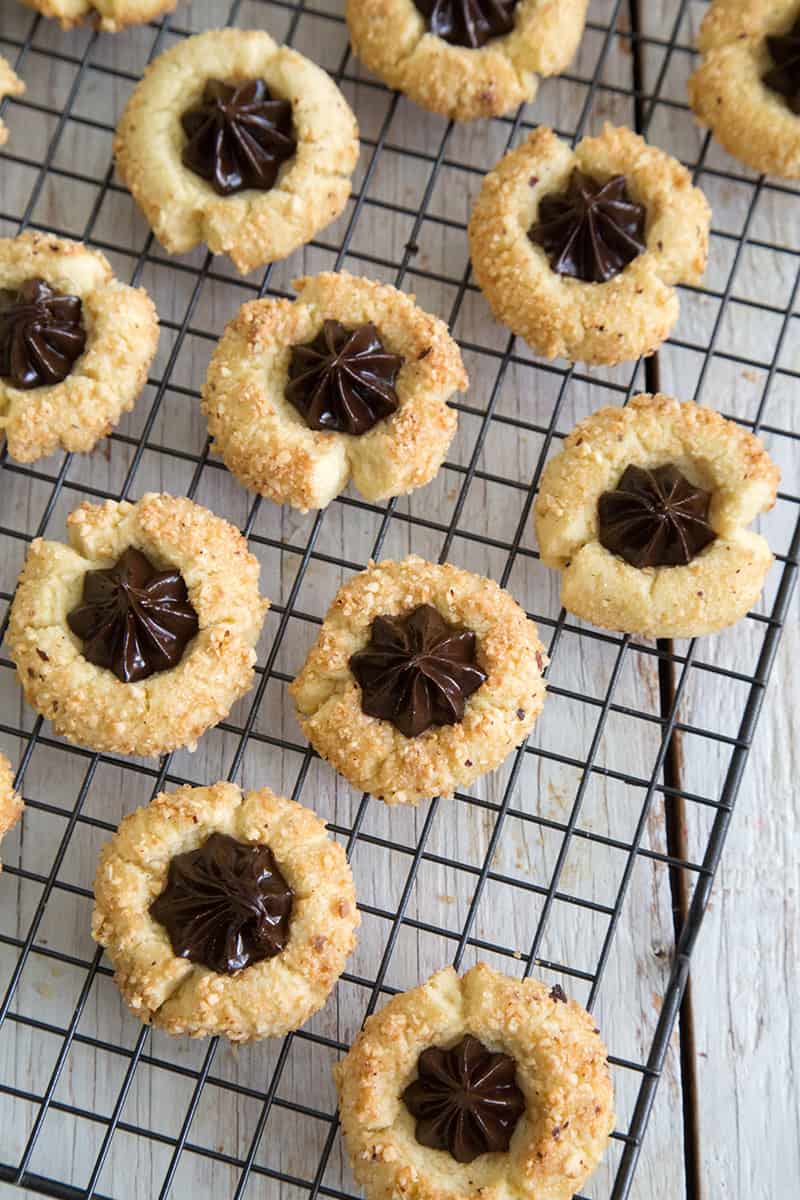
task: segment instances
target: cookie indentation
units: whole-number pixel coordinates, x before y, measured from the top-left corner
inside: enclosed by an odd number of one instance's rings
[[[516,1063],[509,1054],[491,1052],[477,1037],[467,1034],[451,1049],[432,1047],[422,1052],[417,1063],[418,1077],[403,1091],[402,1100],[416,1120],[415,1138],[424,1147],[446,1150],[458,1163],[469,1163],[485,1153],[507,1151],[516,1126],[525,1108],[525,1099],[516,1082]]]
[[[30,389],[62,382],[70,373],[74,363],[85,350],[86,334],[82,320],[82,303],[79,296],[62,293],[37,276],[24,282],[15,293],[6,293],[8,302],[0,308],[0,375],[20,389]]]
[[[763,75],[763,81],[767,87],[785,98],[792,113],[800,116],[800,16],[786,34],[768,36],[766,40],[768,50],[774,65]]]
[[[270,848],[265,845],[244,843],[224,833],[215,832],[198,848],[176,856],[170,862],[167,885],[150,907],[150,915],[165,927],[176,955],[204,965],[217,973],[230,975],[252,964],[280,954],[288,942],[293,892],[280,871]]]
[[[200,103],[186,111],[181,118],[182,127],[188,139],[182,155],[183,164],[200,177],[209,181],[219,195],[227,196],[248,188],[267,191],[275,185],[281,164],[294,156],[297,144],[293,132],[292,106],[289,101],[273,97],[262,79],[232,83],[212,78],[206,83]]]
[[[711,493],[693,484],[671,463],[651,469],[628,465],[615,489],[603,493],[598,501],[599,541],[607,549],[635,567],[654,567],[686,565],[716,537],[708,519]]]
[[[372,623],[370,640],[365,649],[351,656],[350,667],[362,690],[362,709],[367,715],[390,721],[406,737],[416,737],[431,727],[457,724],[464,720],[466,700],[486,682],[487,675],[476,662],[476,636],[472,630],[450,625],[431,604],[422,604],[404,617],[377,616]]]
[[[452,45],[476,49],[483,46],[492,39],[509,34],[514,29],[514,13],[519,0],[414,0],[415,6],[426,19],[429,32]]]
[[[90,663],[110,669],[123,683],[132,683],[176,666],[180,661],[189,642],[198,632],[198,617],[188,598],[187,587],[178,569],[158,571],[144,554],[130,546],[111,568],[87,571],[84,577],[82,603],[68,614],[67,621],[70,629],[83,643],[82,654]]]
[[[292,346],[286,397],[301,414],[310,428],[315,430],[341,432],[359,436],[367,432],[381,420],[396,411],[399,403],[395,383],[404,358],[386,350],[374,324],[370,321],[351,330],[334,319],[326,319],[321,330],[310,343]]]
[[[578,278],[585,282],[604,283],[616,276],[647,247],[644,240],[646,208],[630,199],[624,175],[617,175],[603,182],[574,169],[565,194],[544,197],[540,204],[538,218],[529,231],[529,237],[546,251],[552,268],[557,274]]]

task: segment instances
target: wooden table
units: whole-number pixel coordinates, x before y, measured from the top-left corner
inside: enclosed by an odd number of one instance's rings
[[[480,885],[463,966],[480,957],[515,974],[523,970],[577,796],[582,800],[537,958],[577,970],[535,969],[585,1002],[622,886],[621,916],[593,1006],[613,1057],[645,1062],[669,973],[675,934],[663,791],[653,791],[629,879],[625,865],[646,790],[620,777],[649,780],[660,745],[659,679],[653,646],[585,636],[559,620],[558,580],[538,563],[525,497],[552,417],[557,410],[554,444],[587,411],[624,400],[633,369],[578,371],[560,396],[564,372],[541,369],[520,344],[504,359],[508,338],[467,281],[466,219],[482,174],[500,157],[514,129],[502,121],[454,129],[362,82],[350,61],[343,86],[358,115],[365,142],[356,182],[363,200],[310,247],[272,270],[270,287],[288,292],[293,276],[330,268],[355,212],[345,267],[414,290],[425,307],[453,319],[472,381],[448,466],[427,489],[398,503],[380,554],[440,556],[506,582],[556,645],[550,696],[504,813],[503,802],[512,762],[476,787],[474,798],[395,812],[358,795],[313,759],[300,797],[344,832],[363,816],[352,864],[364,912],[360,945],[333,1000],[309,1027],[323,1040],[350,1041],[373,994],[358,978],[405,989],[453,958],[488,851],[492,870]],[[800,1176],[797,1003],[798,917],[797,660],[800,647],[796,606],[783,642],[710,909],[695,954],[690,1001],[671,1043],[632,1193],[634,1197],[775,1199],[795,1193]],[[24,825],[2,848],[0,973],[10,975],[60,848],[64,858],[10,1011],[44,1024],[9,1018],[0,1035],[0,1081],[39,1097],[62,1067],[28,1170],[85,1188],[142,1032],[95,961],[89,931],[91,881],[104,827],[151,797],[156,776],[66,751],[44,727],[26,768]],[[703,6],[688,3],[675,50],[664,60],[679,4],[660,0],[642,6],[644,91],[661,88],[648,128],[652,141],[705,168],[699,179],[713,205],[715,232],[705,290],[685,291],[675,340],[660,355],[661,387],[682,397],[695,395],[732,416],[751,421],[768,384],[764,439],[784,470],[784,493],[797,494],[798,442],[770,430],[797,430],[797,327],[782,331],[797,260],[769,246],[799,248],[796,192],[759,186],[716,147],[706,145],[683,108],[690,42]],[[222,260],[192,295],[204,252],[173,262],[152,242],[140,275],[165,323],[152,381],[118,436],[70,464],[45,534],[62,537],[65,514],[91,490],[187,492],[202,461],[194,497],[256,535],[264,590],[274,602],[258,654],[262,665],[272,646],[316,518],[252,501],[224,470],[204,460],[206,435],[196,398],[214,341],[239,304],[252,297]],[[103,246],[121,279],[131,279],[148,233],[124,189],[109,186],[111,127],[155,44],[154,26],[96,39],[40,21],[21,69],[29,93],[6,113],[12,135],[0,174],[1,232],[14,235],[20,218]],[[322,522],[295,603],[286,631],[262,699],[239,779],[291,793],[305,762],[304,743],[284,693],[338,584],[373,552],[383,514],[349,502],[333,504]],[[209,1047],[155,1035],[146,1040],[97,1188],[113,1197],[157,1196]],[[586,130],[634,121],[629,6],[621,4],[615,32],[604,35],[614,4],[596,0],[572,78],[547,83],[529,117],[570,131],[591,99]],[[334,1112],[333,1050],[303,1037],[293,1039],[255,1163],[285,1176],[312,1179],[330,1127],[285,1104]],[[188,1143],[246,1159],[281,1046],[268,1043],[235,1051],[219,1046],[189,1131]],[[699,645],[682,693],[678,720],[735,739],[747,696],[747,685],[703,666],[751,674],[764,636],[764,623],[751,619]],[[0,593],[9,597],[30,535],[38,531],[63,460],[58,456],[25,473],[0,471],[2,542]],[[229,772],[250,707],[247,700],[191,754],[174,755],[169,777],[209,782]],[[336,74],[346,54],[339,0],[320,0],[294,30],[294,44]],[[687,732],[679,737],[683,788],[717,799],[732,745]],[[186,1149],[177,1165],[173,1196],[233,1196],[240,1168]],[[13,1105],[4,1097],[0,1162],[19,1162],[40,1106],[21,1095]],[[237,24],[267,27],[280,39],[292,30],[289,6],[243,0]],[[0,725],[34,729],[5,656],[0,671]],[[13,62],[35,18],[7,0],[0,11],[0,50]],[[681,830],[688,860],[701,861],[714,809],[689,801]],[[172,28],[199,30],[226,20],[225,0],[200,0],[173,17]],[[777,552],[785,553],[797,510],[787,499],[761,525]],[[641,1075],[615,1067],[619,1131],[629,1126]],[[308,1190],[268,1175],[252,1178],[246,1195],[295,1200]],[[624,1143],[616,1140],[585,1194],[606,1199]],[[351,1186],[337,1137],[322,1181],[327,1188]],[[0,731],[0,746],[18,762],[25,740]],[[604,53],[603,85],[590,96],[585,83]],[[769,613],[781,573],[778,564],[758,612]],[[412,884],[413,855],[384,843],[425,850]],[[52,170],[42,184],[36,166],[52,151]],[[704,372],[702,348],[713,339],[717,352]],[[733,266],[744,221],[751,239]],[[593,740],[595,768],[579,790]],[[614,670],[619,670],[610,708],[603,706]],[[780,371],[767,378],[781,336]],[[78,1024],[69,1026],[83,990],[85,1002]],[[405,921],[392,921],[406,890]]]

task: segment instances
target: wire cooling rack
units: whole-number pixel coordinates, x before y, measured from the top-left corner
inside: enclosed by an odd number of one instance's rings
[[[664,1194],[693,1194],[691,1013],[683,1005],[691,953],[710,891],[777,646],[797,564],[796,432],[775,417],[800,371],[789,333],[800,279],[793,189],[748,175],[694,129],[684,101],[698,11],[686,1],[662,6],[595,0],[577,62],[515,117],[462,128],[428,116],[361,74],[351,57],[337,0],[201,0],[161,21],[112,38],[81,30],[68,35],[23,7],[6,3],[0,15],[0,49],[29,84],[26,96],[4,106],[11,133],[0,174],[0,220],[5,235],[32,227],[81,238],[108,253],[120,278],[148,286],[163,319],[160,355],[136,410],[91,458],[61,456],[23,468],[0,454],[0,598],[6,610],[30,538],[63,535],[64,516],[83,498],[135,497],[155,488],[188,494],[238,523],[261,561],[263,590],[274,600],[259,650],[257,687],[191,756],[180,752],[156,764],[98,755],[64,744],[22,704],[8,656],[0,658],[0,742],[15,762],[27,805],[23,826],[5,842],[0,950],[8,983],[0,1012],[0,1179],[57,1197],[189,1196],[350,1197],[356,1195],[339,1140],[329,1068],[376,1005],[449,961],[462,968],[480,957],[507,971],[557,981],[596,1013],[611,1053],[619,1116],[611,1147],[585,1196],[625,1198],[639,1159]],[[282,790],[321,812],[350,852],[363,914],[360,945],[330,1004],[306,1028],[280,1042],[244,1048],[168,1040],[127,1016],[88,929],[96,852],[124,812],[178,782],[205,783],[225,776]],[[340,267],[393,282],[448,319],[464,353],[473,386],[459,402],[460,431],[439,479],[415,496],[377,508],[348,493],[322,514],[303,517],[248,497],[209,454],[196,400],[215,340],[240,303],[260,294],[290,295],[294,275]],[[733,632],[691,644],[648,644],[587,628],[559,610],[556,579],[538,564],[529,516],[543,464],[577,417],[659,383],[668,391],[701,398],[760,434],[785,470],[778,506],[763,524],[777,557],[762,604]],[[549,700],[530,740],[501,770],[451,801],[391,812],[334,777],[305,745],[284,695],[338,584],[370,559],[411,552],[472,567],[507,584],[537,621],[551,655]],[[464,225],[483,173],[538,120],[576,140],[606,119],[631,125],[688,162],[715,207],[711,265],[703,288],[682,290],[682,321],[657,361],[604,371],[541,363],[494,323],[470,277]],[[362,153],[352,200],[341,220],[288,262],[244,281],[200,250],[173,262],[162,253],[113,175],[110,151],[114,122],[147,61],[187,34],[225,23],[265,28],[322,63],[340,83],[360,118]],[[672,1085],[667,1109],[652,1104],[665,1074]]]

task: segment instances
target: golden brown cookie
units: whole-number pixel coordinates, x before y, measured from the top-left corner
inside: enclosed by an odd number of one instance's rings
[[[477,777],[497,767],[531,730],[544,702],[545,683],[541,675],[547,661],[534,624],[506,591],[490,580],[449,565],[435,565],[414,556],[399,562],[374,563],[340,588],[327,613],[318,639],[290,689],[303,731],[316,750],[354,786],[390,804],[412,803],[470,785]],[[434,660],[421,681],[414,663],[414,645]],[[352,656],[380,654],[375,642],[388,642],[395,658],[370,662]],[[381,695],[388,698],[392,716],[373,715],[380,707]],[[392,684],[392,670],[401,665],[404,671],[399,689]],[[413,685],[411,700],[403,693]]]
[[[706,126],[729,153],[755,170],[786,178],[800,178],[800,5],[797,0],[713,0],[702,22],[698,42],[702,63],[689,80],[689,101],[699,123]]]
[[[355,119],[341,92],[323,70],[291,48],[278,46],[266,32],[225,28],[187,38],[154,60],[133,92],[117,127],[115,154],[117,169],[162,244],[171,253],[184,253],[204,240],[213,254],[228,254],[242,274],[285,256],[308,241],[341,213],[351,192],[350,178],[358,157],[358,131]],[[237,179],[217,173],[215,183],[184,164],[190,139],[181,122],[189,114],[205,113],[203,120],[193,115],[194,127],[207,132],[192,143],[209,171],[213,165],[209,138],[226,103],[208,98],[206,89],[216,81],[232,87],[252,82],[272,97],[264,101],[278,125],[271,127],[271,147],[258,175],[267,190],[252,187],[253,164],[240,157]]]
[[[14,96],[23,94],[25,90],[25,84],[18,77],[7,61],[0,56],[0,101],[9,96]],[[0,147],[8,141],[8,129],[4,122],[0,119]]]
[[[100,855],[94,888],[93,938],[104,947],[114,967],[116,983],[133,1014],[173,1035],[222,1035],[235,1043],[282,1035],[301,1026],[325,1004],[354,946],[359,917],[351,871],[342,847],[327,836],[325,823],[307,808],[264,789],[243,793],[235,784],[222,782],[206,787],[182,787],[127,815]]]
[[[579,423],[544,469],[535,508],[535,526],[542,562],[562,572],[561,602],[568,611],[598,626],[653,637],[691,637],[721,629],[742,618],[759,597],[773,557],[764,538],[746,528],[757,516],[774,506],[780,474],[758,438],[712,410],[661,394],[636,396],[626,408],[605,407]],[[630,467],[650,473],[651,481],[624,477]],[[676,467],[687,486],[670,473],[651,475],[669,465]]]
[[[227,716],[233,704],[252,686],[256,644],[269,603],[258,592],[259,565],[238,529],[190,500],[150,493],[135,504],[109,501],[102,505],[84,503],[67,518],[69,545],[37,538],[31,543],[11,611],[7,641],[28,703],[51,722],[56,733],[95,750],[149,756],[187,747],[192,750],[201,734]]]
[[[0,433],[5,435],[9,456],[21,462],[31,462],[59,449],[87,452],[117,424],[122,414],[131,410],[147,378],[148,369],[158,347],[159,327],[155,307],[146,292],[116,281],[106,256],[79,243],[40,233],[26,233],[14,238],[0,239],[0,291],[5,292],[0,313],[0,390]],[[65,357],[65,336],[71,347]]]
[[[476,277],[496,318],[526,340],[535,352],[547,358],[561,357],[600,364],[614,364],[653,353],[673,328],[679,311],[676,283],[699,283],[706,265],[711,210],[701,192],[692,186],[689,173],[672,157],[648,144],[631,130],[606,125],[599,136],[583,139],[574,150],[546,127],[539,127],[486,176],[469,224],[471,258]],[[638,235],[624,231],[634,257],[620,256],[611,248],[622,237],[618,228],[600,260],[571,262],[573,249],[595,244],[578,233],[567,247],[552,221],[555,209],[586,179],[599,189],[611,183],[628,205],[638,206]],[[606,201],[581,195],[565,200],[584,223],[598,220],[596,204]],[[604,265],[617,272],[601,283],[596,277]],[[565,270],[581,270],[581,276],[558,272],[552,265],[559,260]],[[528,235],[533,230],[548,243],[548,249]],[[600,210],[600,229],[610,213]]]
[[[21,797],[14,791],[14,773],[10,763],[4,754],[0,753],[0,840],[18,823],[24,808],[24,803]],[[0,863],[0,870],[2,870],[2,863]]]
[[[455,390],[465,390],[468,382],[458,349],[443,322],[420,309],[411,297],[394,288],[342,272],[295,280],[299,300],[264,299],[246,303],[228,326],[211,362],[203,391],[203,405],[214,447],[241,483],[269,499],[305,510],[324,507],[352,481],[367,500],[378,501],[408,492],[429,482],[439,470],[456,429],[456,413],[445,403]]]
[[[143,23],[175,9],[177,0],[21,0],[24,4],[48,17],[57,19],[63,29],[68,30],[79,24],[89,23],[101,31],[116,32],[130,25]]]
[[[436,6],[433,22],[425,14],[435,9],[431,0],[421,0],[419,6],[412,0],[347,0],[346,15],[354,53],[390,87],[399,89],[422,107],[460,121],[500,115],[535,97],[540,76],[558,75],[566,69],[574,55],[584,28],[588,0],[457,0],[446,0]]]
[[[479,964],[460,978],[451,967],[437,972],[421,986],[392,998],[378,1014],[369,1017],[347,1056],[333,1069],[340,1096],[341,1124],[353,1171],[368,1200],[535,1200],[569,1200],[600,1162],[613,1126],[613,1095],[606,1051],[591,1016],[557,986],[550,988],[534,979],[516,980]],[[482,1127],[458,1128],[458,1114],[464,1106],[464,1092],[448,1085],[448,1079],[469,1081],[469,1103],[473,1113],[478,1104]],[[449,1120],[415,1122],[421,1098],[448,1112]],[[419,1144],[417,1133],[427,1142],[447,1142],[446,1148]],[[444,1059],[442,1053],[455,1049],[455,1055]],[[495,1086],[484,1081],[489,1070]],[[507,1148],[485,1149],[487,1143]],[[462,1161],[478,1149],[472,1161]]]

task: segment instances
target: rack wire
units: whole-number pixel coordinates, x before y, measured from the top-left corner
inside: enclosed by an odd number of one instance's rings
[[[618,1098],[618,1123],[607,1162],[585,1194],[621,1200],[628,1195],[687,985],[689,963],[717,868],[794,583],[800,536],[795,485],[785,479],[769,534],[778,559],[764,601],[735,638],[653,645],[587,628],[566,615],[531,543],[530,515],[542,467],[578,414],[673,380],[763,436],[779,462],[790,461],[800,435],[771,417],[771,401],[800,376],[789,338],[800,281],[798,249],[771,234],[796,198],[795,189],[742,172],[693,129],[684,101],[694,5],[677,0],[662,27],[645,27],[637,0],[595,0],[578,62],[562,80],[546,83],[536,104],[470,132],[425,115],[359,72],[348,51],[340,6],[289,0],[198,0],[192,7],[113,40],[85,30],[65,36],[22,7],[0,13],[0,48],[24,78],[47,73],[48,83],[3,106],[12,131],[0,178],[0,222],[8,235],[32,227],[81,238],[110,255],[120,277],[149,286],[162,315],[162,350],[139,406],[87,465],[69,454],[24,467],[0,454],[0,531],[5,565],[0,597],[7,611],[22,557],[33,536],[57,535],[64,514],[83,498],[135,498],[154,483],[202,500],[236,518],[264,566],[264,590],[275,598],[259,654],[256,688],[212,735],[201,767],[181,753],[151,764],[96,754],[61,742],[20,703],[10,660],[0,657],[0,740],[15,759],[28,808],[22,832],[5,842],[0,949],[10,977],[0,1011],[0,1093],[10,1117],[0,1138],[0,1179],[58,1198],[215,1194],[348,1199],[356,1194],[342,1158],[332,1093],[319,1063],[344,1051],[363,1017],[410,980],[394,971],[415,938],[411,961],[461,965],[483,956],[513,973],[558,979],[614,1029],[615,1000],[602,994],[616,954],[624,980],[639,869],[652,872],[665,899],[652,924],[669,942],[657,977],[658,1013],[632,1053],[623,1037],[609,1042]],[[95,840],[114,830],[112,792],[123,811],[180,782],[204,782],[216,757],[219,778],[278,773],[285,791],[325,813],[357,868],[363,854],[378,887],[360,893],[366,950],[349,965],[326,1019],[230,1062],[217,1042],[178,1048],[121,1014],[103,958],[86,937]],[[302,269],[348,268],[436,298],[466,357],[474,385],[458,404],[461,432],[439,480],[418,497],[374,507],[348,492],[324,512],[301,520],[244,495],[210,454],[196,419],[199,379],[223,322],[245,298],[291,294],[287,280]],[[544,632],[550,656],[550,699],[531,739],[493,779],[450,801],[392,814],[333,779],[292,727],[284,692],[338,582],[374,559],[406,549],[483,568],[522,598]],[[703,287],[683,290],[684,318],[658,360],[597,372],[540,362],[491,322],[468,271],[464,217],[483,173],[540,119],[576,142],[603,114],[633,126],[686,159],[705,190],[722,194],[738,226],[713,225],[711,270]],[[362,158],[351,203],[342,219],[289,264],[240,281],[204,252],[167,261],[114,179],[109,155],[114,117],[147,61],[187,34],[225,22],[265,28],[323,61],[351,99],[362,127]],[[625,721],[636,723],[651,750],[647,761],[615,763],[608,743]],[[627,826],[602,833],[590,818],[597,784],[625,800]],[[601,855],[619,856],[607,897],[571,870],[576,849],[596,866]],[[430,918],[424,903],[432,879],[457,879],[458,920],[448,920],[445,895]],[[714,729],[713,688],[736,692],[734,725]],[[150,1078],[150,1115],[163,1088],[173,1110],[150,1122],[140,1119],[142,1078]],[[692,757],[716,763],[717,792],[693,787]],[[555,812],[541,798],[555,773],[575,784]],[[592,927],[593,962],[581,963],[570,930]],[[488,915],[494,905],[523,922],[510,939]],[[547,842],[534,871],[508,851]],[[603,685],[588,687],[583,659],[604,663]],[[83,1101],[78,1080],[91,1059],[94,1094]],[[759,316],[759,344],[750,351],[745,331],[751,315]],[[216,1142],[215,1109],[234,1138]],[[683,1056],[683,1089],[691,1093],[691,1061]],[[651,691],[630,685],[632,663]],[[457,830],[476,835],[465,851]]]

